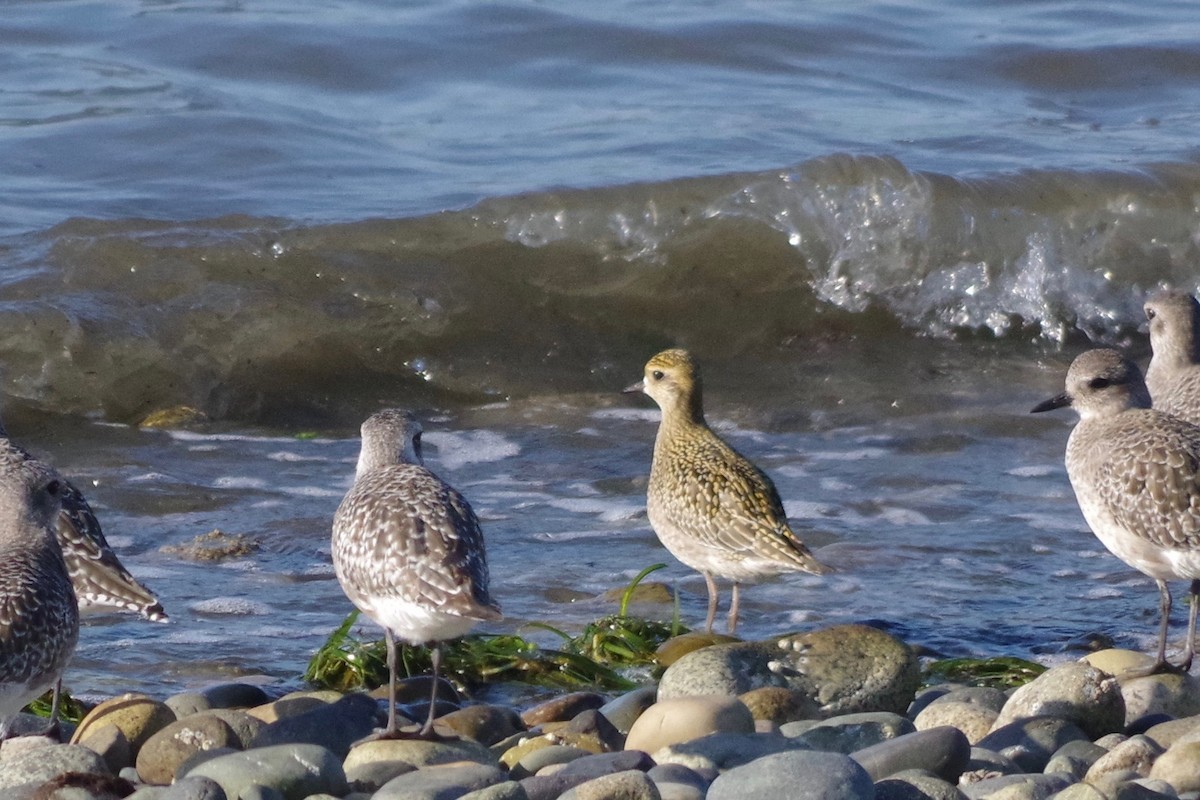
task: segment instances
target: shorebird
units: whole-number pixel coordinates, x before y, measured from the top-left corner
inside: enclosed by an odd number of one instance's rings
[[[1172,601],[1167,580],[1190,579],[1190,609],[1185,653],[1178,670],[1189,671],[1194,655],[1200,579],[1200,427],[1153,408],[1149,392],[1138,367],[1112,349],[1096,349],[1078,355],[1067,372],[1066,392],[1034,406],[1034,414],[1071,405],[1081,417],[1069,436],[1065,459],[1069,478],[1086,523],[1106,548],[1127,564],[1155,580],[1159,591],[1161,616],[1156,659],[1150,673],[1174,670],[1166,658],[1166,640]]]
[[[385,630],[389,674],[388,727],[371,738],[401,738],[412,735],[398,731],[396,721],[397,639],[409,644],[429,646],[432,654],[433,686],[428,719],[414,735],[419,738],[437,738],[434,729],[442,641],[463,636],[481,621],[500,620],[502,612],[489,595],[489,576],[483,535],[477,517],[464,497],[422,464],[420,423],[411,415],[393,408],[373,414],[361,425],[362,442],[353,485],[335,513],[332,535],[332,556],[336,574],[345,594],[360,610]]]
[[[727,623],[730,634],[737,632],[740,585],[787,572],[829,573],[833,570],[817,560],[789,526],[777,488],[768,476],[723,441],[708,427],[703,413],[701,380],[697,363],[685,349],[667,349],[652,357],[645,366],[643,380],[624,389],[628,393],[645,392],[660,406],[662,417],[656,438],[648,488],[647,509],[651,527],[673,557],[705,576],[708,592],[707,631],[711,633],[718,602],[717,576],[732,581],[732,598]]]
[[[1200,425],[1200,306],[1192,295],[1180,290],[1166,290],[1153,295],[1144,303],[1144,311],[1149,322],[1150,337],[1153,355],[1146,372],[1145,378],[1154,408]]]
[[[0,441],[5,442],[13,457],[21,458],[28,468],[50,478],[56,478],[61,486],[61,511],[54,520],[52,527],[58,538],[81,611],[123,611],[135,613],[151,621],[166,622],[169,618],[155,595],[131,575],[108,544],[100,524],[83,494],[52,467],[12,441],[2,421],[0,421]]]
[[[29,702],[57,683],[75,648],[79,630],[78,606],[60,547],[52,530],[53,520],[60,512],[63,483],[56,477],[29,467],[21,452],[0,439],[0,739],[5,737],[16,714]]]

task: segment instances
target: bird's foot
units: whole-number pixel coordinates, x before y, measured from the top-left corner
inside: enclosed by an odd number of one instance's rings
[[[428,730],[424,727],[409,726],[411,727],[391,729],[384,728],[354,742],[351,746],[356,747],[373,741],[402,740],[421,740],[439,742],[458,741],[461,737],[456,735],[441,733],[431,727]]]

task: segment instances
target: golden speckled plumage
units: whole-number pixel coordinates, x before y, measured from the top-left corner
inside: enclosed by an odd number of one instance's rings
[[[1171,602],[1166,580],[1192,579],[1192,607],[1184,664],[1189,668],[1195,648],[1195,612],[1200,573],[1200,427],[1150,407],[1150,396],[1138,367],[1113,350],[1101,349],[1081,353],[1068,370],[1065,393],[1034,407],[1035,413],[1071,405],[1081,416],[1070,436],[1066,451],[1066,467],[1081,510],[1090,528],[1108,549],[1131,566],[1156,580],[1159,587],[1162,613],[1156,670],[1166,668],[1165,643]]]
[[[1177,289],[1155,293],[1143,305],[1149,323],[1150,337],[1153,353],[1145,378],[1155,409],[1178,417],[1194,424],[1200,424],[1200,306],[1192,295]]]
[[[708,427],[703,414],[702,388],[698,366],[687,351],[672,348],[653,356],[645,366],[643,381],[630,387],[628,391],[644,391],[660,405],[662,418],[656,439],[648,489],[647,509],[652,528],[667,549],[683,563],[703,573],[709,586],[709,611],[705,626],[711,631],[717,601],[713,575],[734,581],[733,598],[729,619],[729,631],[736,631],[739,584],[793,571],[823,574],[831,570],[819,562],[789,527],[779,494],[769,477],[722,440]]]
[[[489,577],[483,536],[477,517],[464,497],[422,465],[420,442],[421,427],[414,417],[400,410],[390,409],[373,414],[362,426],[362,442],[355,482],[335,513],[331,546],[335,571],[342,588],[353,603],[385,630],[390,666],[390,698],[388,724],[381,737],[399,737],[395,719],[396,637],[410,643],[431,645],[433,658],[433,694],[428,719],[417,735],[433,738],[441,641],[463,635],[479,621],[500,619],[500,609],[489,596]]]

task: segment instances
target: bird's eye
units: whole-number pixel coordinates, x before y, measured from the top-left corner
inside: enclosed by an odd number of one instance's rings
[[[1092,389],[1100,390],[1108,387],[1113,383],[1107,378],[1101,377],[1097,377],[1092,379],[1088,382],[1088,386]]]
[[[651,373],[651,377],[655,380],[662,380],[665,374],[660,370],[655,370]]]
[[[1156,311],[1151,308],[1146,308],[1145,313],[1148,320],[1153,320],[1156,315]]]

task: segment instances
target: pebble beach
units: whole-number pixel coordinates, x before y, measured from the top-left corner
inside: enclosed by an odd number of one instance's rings
[[[1200,797],[1200,685],[1192,675],[1173,674],[1121,679],[1151,661],[1145,654],[1111,648],[1056,665],[1012,690],[946,682],[921,687],[921,667],[911,647],[889,634],[866,625],[843,625],[761,641],[675,647],[676,658],[657,681],[617,695],[574,690],[515,707],[460,697],[448,684],[439,701],[436,741],[406,739],[359,742],[382,724],[386,709],[373,694],[302,690],[272,699],[262,686],[230,682],[158,699],[135,693],[114,697],[92,708],[65,744],[40,736],[18,736],[0,747],[0,794],[10,800],[416,800],[556,800],[613,799],[750,800],[803,797],[824,800],[985,800],[1099,800]],[[397,707],[410,722],[425,717],[428,678],[414,677],[402,685]]]

